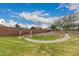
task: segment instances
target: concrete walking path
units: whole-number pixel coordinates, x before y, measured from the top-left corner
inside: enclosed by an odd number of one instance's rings
[[[36,40],[29,38],[23,38],[26,40],[31,42],[42,43],[58,43],[63,42],[70,39],[70,35],[69,34],[65,34],[63,38],[59,39],[51,40]]]

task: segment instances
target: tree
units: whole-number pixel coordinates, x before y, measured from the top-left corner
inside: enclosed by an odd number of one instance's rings
[[[51,29],[55,30],[57,27],[55,24],[53,24],[50,26],[50,30]]]
[[[19,35],[22,36],[22,30],[19,24],[16,24],[15,26],[18,30],[19,28]]]
[[[36,29],[37,29],[37,28],[33,26],[32,25],[31,30]]]
[[[74,21],[78,20],[77,19],[77,18],[76,14],[71,14],[69,15],[63,16],[63,17],[55,21],[55,24],[59,27],[65,29],[63,30],[67,29],[66,30],[70,29],[71,26],[72,28],[75,27]]]

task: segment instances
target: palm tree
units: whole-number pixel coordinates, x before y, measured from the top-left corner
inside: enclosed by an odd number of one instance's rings
[[[15,26],[18,30],[19,28],[19,36],[21,37],[22,36],[22,32],[21,28],[19,24],[16,24]]]
[[[31,31],[36,29],[36,27],[32,26],[30,30],[30,37],[32,37],[33,33],[33,31]]]

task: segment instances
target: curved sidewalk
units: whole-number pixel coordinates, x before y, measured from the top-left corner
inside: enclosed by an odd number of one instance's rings
[[[44,40],[46,41],[42,40],[36,40],[29,38],[23,38],[26,40],[31,42],[42,43],[58,43],[63,42],[70,39],[70,35],[69,34],[65,34],[65,36],[63,38],[54,40]]]

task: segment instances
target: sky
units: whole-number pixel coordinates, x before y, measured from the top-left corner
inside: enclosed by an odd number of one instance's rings
[[[14,27],[16,23],[17,24],[20,24],[22,26],[26,26],[27,25],[31,26],[31,25],[35,26],[38,25],[39,22],[39,26],[40,25],[44,27],[45,27],[45,25],[51,24],[56,20],[62,17],[63,16],[70,14],[77,13],[79,12],[79,4],[77,3],[0,3],[0,23],[6,25],[6,26],[10,26]]]

